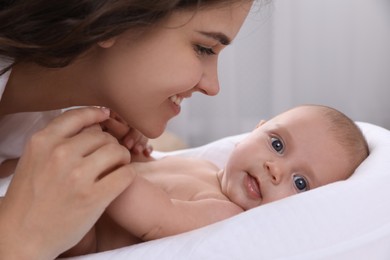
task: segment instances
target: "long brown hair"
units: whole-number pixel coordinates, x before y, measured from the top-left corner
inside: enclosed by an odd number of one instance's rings
[[[0,75],[6,72],[14,64],[20,62],[32,62],[51,68],[66,66],[96,43],[120,34],[126,30],[133,28],[146,28],[154,24],[174,11],[179,9],[200,8],[206,6],[218,4],[230,4],[239,0],[105,0],[1,0],[0,5],[0,59],[8,59],[12,64],[0,71]]]

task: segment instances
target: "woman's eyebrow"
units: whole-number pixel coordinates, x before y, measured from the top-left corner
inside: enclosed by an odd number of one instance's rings
[[[225,45],[225,46],[230,44],[231,43],[231,39],[229,37],[222,33],[218,32],[213,32],[197,31],[201,34],[207,37],[212,38],[219,41],[221,43],[219,44]]]

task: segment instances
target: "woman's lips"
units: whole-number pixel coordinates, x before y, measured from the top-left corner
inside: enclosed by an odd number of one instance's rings
[[[247,189],[249,196],[255,199],[261,199],[262,197],[261,192],[260,185],[257,179],[256,179],[249,174],[247,174],[245,180],[245,185]]]

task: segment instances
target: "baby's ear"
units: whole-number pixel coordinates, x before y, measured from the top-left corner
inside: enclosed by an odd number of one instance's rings
[[[259,127],[266,123],[266,120],[261,120],[256,126],[257,129]]]

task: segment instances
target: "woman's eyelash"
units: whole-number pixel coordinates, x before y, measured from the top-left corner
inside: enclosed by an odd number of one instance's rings
[[[201,55],[216,55],[216,54],[212,48],[205,47],[200,45],[195,45],[195,49],[198,54]]]

